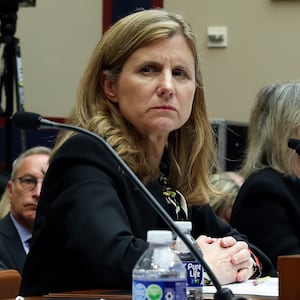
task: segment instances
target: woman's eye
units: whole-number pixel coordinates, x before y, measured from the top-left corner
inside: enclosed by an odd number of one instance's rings
[[[143,73],[148,73],[155,72],[156,68],[153,66],[146,66],[142,68],[141,71]]]
[[[182,77],[188,77],[188,75],[184,70],[180,69],[177,69],[173,71],[173,75],[175,76]]]

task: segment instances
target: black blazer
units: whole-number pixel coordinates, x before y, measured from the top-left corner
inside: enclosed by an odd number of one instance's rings
[[[238,194],[232,212],[231,224],[236,227],[239,231],[247,235],[250,241],[254,243],[268,255],[275,266],[277,266],[277,258],[279,255],[300,254],[300,182],[290,177],[284,177],[271,168],[266,168],[253,174],[245,181]]]
[[[18,271],[22,274],[23,268],[25,262],[26,254],[24,249],[20,238],[16,228],[9,214],[7,214],[4,218],[0,220],[0,269],[14,269]]]
[[[98,141],[80,134],[68,140],[56,154],[51,163],[45,177],[37,210],[37,214],[31,247],[24,268],[20,294],[25,296],[46,294],[52,292],[101,288],[131,288],[131,272],[136,262],[147,247],[146,236],[148,229],[167,229],[166,224],[143,197],[139,190],[133,185],[105,147]],[[233,234],[238,238],[243,239],[241,235],[215,217],[208,205],[192,209],[191,218],[195,221],[194,234],[206,233],[212,235],[220,235]],[[162,189],[158,181],[150,183],[147,187],[164,208],[168,211],[168,207],[162,193]],[[266,262],[266,270],[270,267]]]

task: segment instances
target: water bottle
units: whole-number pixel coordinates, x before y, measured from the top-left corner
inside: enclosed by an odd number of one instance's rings
[[[178,300],[186,300],[186,274],[185,269],[179,257],[171,247],[173,240],[171,231],[165,230],[151,230],[147,232],[147,240],[149,244],[148,248],[136,263],[132,273],[133,277],[132,286],[132,300],[159,300],[163,299]]]
[[[185,267],[187,280],[187,300],[203,300],[203,286],[204,282],[203,277],[203,269],[201,264],[197,261],[196,261],[194,257],[188,248],[182,240],[178,236],[176,237],[175,250],[182,262]],[[192,243],[196,242],[191,235],[191,230],[192,226],[190,221],[177,221],[175,223],[179,228]]]

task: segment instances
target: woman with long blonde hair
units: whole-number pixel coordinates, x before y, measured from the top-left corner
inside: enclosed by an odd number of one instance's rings
[[[244,237],[214,215],[208,203],[208,193],[214,193],[209,180],[210,170],[216,166],[216,156],[212,131],[207,114],[197,53],[195,36],[190,26],[182,16],[162,10],[155,9],[136,12],[120,20],[105,33],[97,45],[81,81],[76,104],[71,119],[73,124],[89,130],[104,138],[140,179],[174,220],[193,220],[193,234],[207,259],[222,283],[247,280],[260,268],[253,261],[249,247]],[[49,169],[46,176],[37,215],[36,224],[31,247],[24,270],[21,291],[22,295],[35,295],[61,291],[98,288],[131,288],[132,268],[148,245],[145,238],[149,229],[167,229],[166,223],[154,210],[102,143],[85,135],[64,132],[57,142]],[[264,272],[271,270],[266,257],[257,249],[250,247],[265,264]]]

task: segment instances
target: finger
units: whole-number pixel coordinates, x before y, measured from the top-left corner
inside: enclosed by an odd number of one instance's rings
[[[248,255],[250,258],[250,252],[248,246],[248,244],[246,242],[242,241],[237,241],[231,248],[237,253],[241,251],[246,250],[246,253],[247,251],[249,255]]]
[[[237,282],[242,282],[248,280],[251,276],[251,272],[249,268],[245,268],[241,269],[237,272],[236,279]]]
[[[231,258],[231,262],[233,265],[237,265],[242,263],[246,263],[250,266],[252,265],[251,260],[251,256],[248,250],[249,249],[243,249],[243,248],[236,251],[235,251]],[[235,250],[237,250],[236,248]]]
[[[200,235],[197,239],[196,241],[200,243],[209,243],[209,244],[213,242],[214,240],[215,242],[215,239],[211,237],[204,235]]]
[[[220,241],[220,245],[225,248],[230,247],[236,244],[237,242],[233,237],[229,236],[227,237],[221,238]]]

